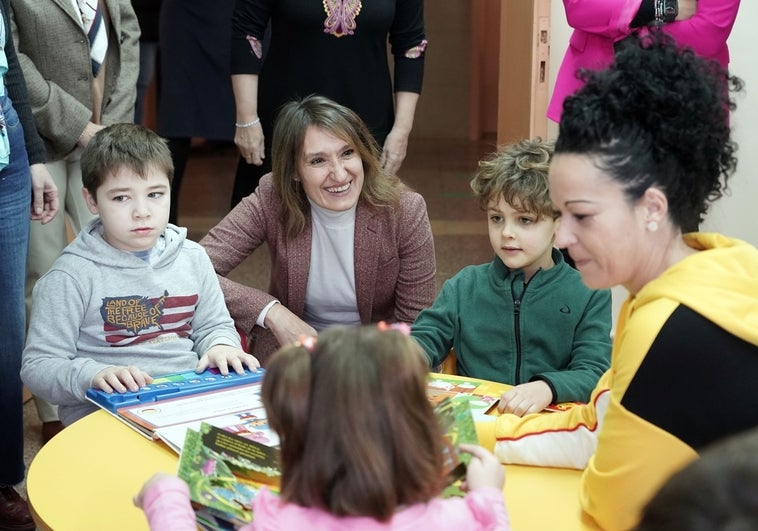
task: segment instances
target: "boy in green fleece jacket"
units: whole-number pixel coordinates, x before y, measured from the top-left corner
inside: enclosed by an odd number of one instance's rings
[[[584,285],[578,272],[566,263],[561,252],[553,246],[559,218],[550,201],[547,176],[553,145],[536,139],[522,141],[505,147],[488,159],[481,161],[471,186],[483,209],[487,212],[489,237],[496,256],[491,263],[466,267],[445,283],[433,305],[420,313],[412,327],[412,335],[424,349],[431,368],[440,365],[453,347],[456,355],[456,372],[461,375],[501,382],[515,386],[500,397],[499,410],[520,415],[540,411],[550,404],[571,401],[587,401],[593,388],[610,363],[611,296],[608,290],[593,291]]]

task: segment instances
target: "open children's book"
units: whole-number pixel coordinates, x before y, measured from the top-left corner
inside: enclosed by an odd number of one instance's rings
[[[466,467],[471,458],[470,454],[461,452],[458,447],[462,443],[479,445],[475,424],[470,405],[472,399],[468,396],[460,395],[455,397],[446,396],[436,403],[434,409],[435,415],[442,428],[445,440],[445,468],[447,476],[447,486],[443,493],[443,497],[462,496],[466,495],[461,489],[461,483],[466,473]]]
[[[439,401],[446,397],[453,397],[468,396],[472,414],[476,422],[494,421],[497,415],[491,414],[500,400],[503,385],[492,382],[459,376],[452,377],[441,373],[430,373],[428,381],[427,394],[432,403]],[[581,402],[565,402],[546,406],[545,412],[558,412],[567,410],[582,404]]]
[[[178,476],[189,485],[190,497],[198,525],[205,530],[230,530],[251,522],[253,518],[252,503],[262,485],[277,492],[281,476],[277,449],[203,422],[197,429],[187,429],[179,461]],[[461,496],[465,494],[460,487],[470,455],[458,452],[460,443],[478,444],[475,426],[467,396],[445,397],[436,403],[434,410],[445,438],[444,452],[447,486],[442,496]]]
[[[489,421],[494,420],[494,416],[488,415],[495,407],[499,401],[501,392],[497,386],[492,385],[488,382],[456,376],[452,377],[437,373],[430,373],[427,386],[427,395],[432,403],[436,404],[448,397],[453,398],[459,398],[466,397],[475,422]]]
[[[281,475],[277,449],[237,435],[206,423],[201,423],[198,430],[187,429],[179,461],[178,476],[188,484],[191,502],[196,514],[197,523],[202,529],[211,530],[235,529],[252,521],[252,502],[263,484],[277,492]]]
[[[178,454],[184,444],[184,438],[188,428],[198,430],[202,421],[270,446],[278,446],[278,439],[275,433],[269,429],[264,409],[259,396],[264,370],[246,371],[244,375],[233,373],[222,375],[214,368],[200,374],[190,371],[157,377],[148,385],[136,392],[108,393],[95,389],[88,390],[87,398],[146,437],[155,440],[161,439]]]

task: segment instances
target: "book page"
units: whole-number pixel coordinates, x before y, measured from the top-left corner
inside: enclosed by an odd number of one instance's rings
[[[225,390],[217,390],[191,395],[181,398],[156,401],[118,409],[117,413],[126,419],[153,432],[157,429],[180,424],[187,424],[215,417],[264,408],[260,399],[260,382],[252,384],[238,386]]]
[[[445,444],[443,449],[444,455],[444,464],[446,472],[448,485],[443,492],[443,497],[460,496],[466,495],[461,488],[461,481],[465,475],[467,466],[471,459],[471,455],[458,449],[461,443],[478,445],[479,443],[475,425],[470,406],[472,398],[464,393],[455,397],[446,397],[436,404],[434,411],[435,415],[443,430]]]
[[[170,448],[179,454],[184,444],[187,429],[199,430],[202,422],[218,427],[247,439],[272,447],[278,446],[279,439],[276,433],[269,427],[264,407],[263,409],[262,403],[260,408],[246,410],[232,414],[215,417],[156,429],[154,434],[166,443]]]
[[[177,475],[188,484],[193,509],[202,513],[198,520],[207,524],[209,529],[222,528],[224,523],[234,528],[248,524],[252,521],[252,502],[258,491],[257,487],[241,481],[234,474],[220,454],[204,445],[201,432],[190,430],[180,457]]]
[[[468,396],[472,416],[476,422],[494,421],[496,417],[488,414],[499,402],[500,394],[498,390],[489,389],[488,382],[466,381],[462,377],[448,378],[440,374],[432,373],[429,377],[427,387],[427,395],[431,402],[435,405],[442,401],[446,397]]]

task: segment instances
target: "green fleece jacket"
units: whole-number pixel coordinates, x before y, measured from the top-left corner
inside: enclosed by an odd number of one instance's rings
[[[458,374],[515,385],[536,380],[544,380],[552,388],[554,402],[587,401],[593,388],[610,363],[611,296],[608,290],[592,291],[582,283],[579,273],[565,262],[560,252],[553,250],[554,268],[538,271],[525,285],[523,272],[509,270],[497,256],[491,263],[466,267],[444,284],[433,305],[420,313],[412,326],[411,334],[424,349],[431,367],[439,365],[453,348],[456,353]]]

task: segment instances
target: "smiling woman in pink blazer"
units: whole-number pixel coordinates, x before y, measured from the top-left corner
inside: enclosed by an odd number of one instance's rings
[[[575,76],[579,69],[601,70],[610,65],[614,58],[614,48],[616,43],[655,20],[655,0],[563,0],[567,21],[573,32],[559,71],[547,113],[549,119],[559,122],[564,99],[578,90],[584,83]],[[698,55],[718,61],[725,69],[730,61],[727,42],[738,12],[740,0],[668,0],[668,3],[677,4],[678,13],[674,21],[663,23],[663,30],[672,36],[679,44],[691,47]]]
[[[263,363],[281,345],[335,324],[354,325],[386,320],[412,323],[419,311],[432,303],[434,298],[436,266],[432,233],[423,197],[407,188],[396,176],[384,174],[379,164],[378,149],[366,126],[354,112],[326,98],[313,95],[285,105],[277,118],[272,143],[272,173],[264,176],[255,192],[247,197],[201,240],[216,268],[230,313],[239,328],[252,338],[254,355]],[[227,275],[265,242],[272,258],[270,283],[268,293],[230,280]]]

